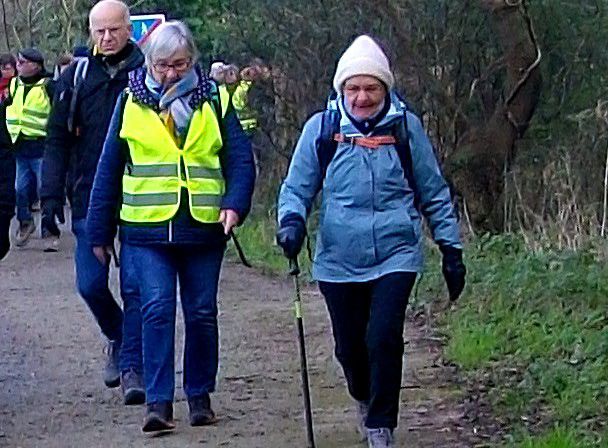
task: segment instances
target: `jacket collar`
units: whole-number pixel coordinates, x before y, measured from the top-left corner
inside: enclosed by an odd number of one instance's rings
[[[389,127],[394,124],[394,122],[402,117],[407,108],[405,104],[394,91],[391,91],[389,96],[391,104],[388,111],[384,117],[369,133],[372,134],[379,129]],[[328,109],[339,110],[341,119],[340,124],[340,129],[341,133],[348,137],[355,137],[364,136],[355,126],[350,119],[344,108],[342,96],[340,94],[336,99],[332,100],[328,103]]]
[[[158,112],[160,111],[158,101],[147,88],[145,81],[147,70],[145,65],[129,73],[129,79],[128,86],[133,95],[134,102],[141,105],[149,107]],[[199,81],[198,85],[191,96],[189,102],[190,107],[194,110],[198,108],[205,102],[210,100],[213,86],[211,81],[202,71],[200,66],[196,65],[195,69],[198,75]]]
[[[121,71],[129,72],[142,66],[144,62],[144,55],[138,46],[133,43],[129,42],[125,48],[117,55],[111,56],[106,56],[99,54],[92,56],[92,59],[96,61],[107,71],[110,65],[117,72],[123,72]]]

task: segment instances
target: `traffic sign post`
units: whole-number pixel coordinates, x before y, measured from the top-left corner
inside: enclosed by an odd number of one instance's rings
[[[161,24],[165,22],[165,14],[146,14],[144,15],[131,15],[131,21],[133,29],[132,38],[140,47],[147,40],[152,32]]]

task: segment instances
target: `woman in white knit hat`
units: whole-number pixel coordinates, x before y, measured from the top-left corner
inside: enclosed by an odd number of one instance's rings
[[[304,126],[279,196],[277,240],[288,258],[295,259],[300,251],[306,232],[305,222],[317,192],[322,191],[321,210],[313,272],[326,301],[332,324],[337,358],[343,368],[350,394],[357,401],[361,427],[370,447],[393,447],[393,432],[397,425],[402,368],[404,320],[408,299],[417,275],[423,268],[421,218],[426,217],[434,239],[443,253],[443,270],[451,300],[456,300],[464,288],[465,274],[457,220],[450,198],[449,189],[440,171],[432,147],[419,119],[407,110],[393,90],[394,78],[388,59],[375,41],[368,36],[359,36],[339,59],[333,84],[338,97],[328,104],[327,110],[314,115]]]

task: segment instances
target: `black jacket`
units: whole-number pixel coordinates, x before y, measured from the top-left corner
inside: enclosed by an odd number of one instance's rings
[[[15,203],[15,162],[10,139],[6,126],[0,126],[0,219],[6,216],[11,217],[14,215]],[[0,106],[0,120],[5,123],[5,113],[6,109]]]
[[[43,202],[50,199],[62,201],[66,187],[72,210],[72,216],[77,219],[86,217],[90,193],[98,162],[117,98],[128,84],[128,72],[141,66],[144,61],[143,55],[137,47],[129,43],[123,51],[108,64],[109,59],[101,56],[89,56],[89,64],[86,76],[80,88],[74,119],[75,132],[69,132],[67,124],[73,89],[76,64],[72,64],[61,76],[55,88],[55,98],[48,125],[48,131],[42,171],[42,181],[41,198]]]

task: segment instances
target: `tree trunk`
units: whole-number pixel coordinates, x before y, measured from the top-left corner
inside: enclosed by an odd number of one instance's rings
[[[480,0],[482,5],[492,16],[497,36],[504,50],[504,61],[506,69],[504,99],[496,108],[488,121],[476,124],[463,135],[455,150],[446,161],[445,166],[446,175],[453,183],[457,192],[464,198],[474,228],[482,230],[499,231],[503,223],[501,198],[504,188],[504,172],[509,169],[516,152],[516,143],[526,130],[537,106],[541,89],[542,79],[538,64],[539,55],[536,42],[523,0]]]

